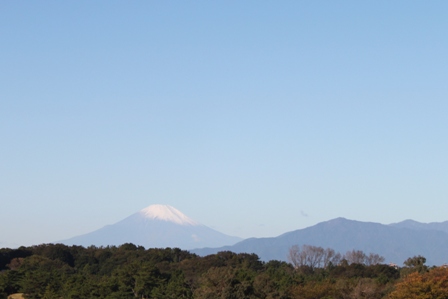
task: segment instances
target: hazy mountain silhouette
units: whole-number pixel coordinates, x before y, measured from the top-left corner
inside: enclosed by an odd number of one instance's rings
[[[442,231],[446,233],[448,233],[448,221],[440,222],[423,223],[408,219],[408,220],[403,221],[398,223],[389,224],[392,226],[402,228],[407,228],[417,230],[435,230]]]
[[[210,248],[196,249],[191,251],[200,255],[206,255],[226,250],[240,253],[244,252],[257,254],[263,260],[287,260],[288,250],[292,245],[311,245],[334,249],[342,254],[354,249],[363,251],[367,254],[374,253],[384,256],[387,262],[391,262],[401,265],[407,258],[417,255],[426,256],[428,265],[440,265],[448,262],[448,233],[441,230],[408,228],[406,224],[398,225],[385,225],[377,223],[355,221],[342,218],[337,218],[332,220],[320,223],[310,227],[289,232],[276,237],[268,238],[252,238],[241,241],[234,245],[217,248]]]
[[[201,224],[189,218],[174,208],[166,205],[152,205],[138,212],[115,224],[106,226],[93,232],[66,240],[60,242],[68,245],[97,246],[120,245],[126,243],[132,243],[149,248],[179,247],[201,255],[213,254],[218,252],[227,250],[239,253],[256,253],[263,261],[274,260],[281,260],[286,261],[289,249],[294,245],[311,245],[334,249],[342,254],[354,249],[363,251],[367,254],[376,253],[384,257],[387,262],[391,262],[401,265],[407,258],[419,255],[426,257],[428,265],[440,265],[448,262],[448,221],[439,223],[430,223],[426,224],[411,220],[386,225],[378,223],[357,221],[339,218],[317,224],[310,227],[285,233],[277,237],[265,238],[251,238],[243,240],[239,238],[226,235]]]
[[[149,248],[154,248],[177,247],[183,249],[189,249],[203,247],[215,247],[234,244],[242,239],[241,238],[229,236],[212,229],[189,218],[174,208],[166,205],[152,205],[134,214],[115,224],[106,226],[93,232],[61,241],[59,242],[67,245],[96,246],[120,245],[126,243],[131,243]]]

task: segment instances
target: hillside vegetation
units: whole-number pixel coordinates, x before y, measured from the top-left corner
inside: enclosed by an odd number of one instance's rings
[[[211,298],[328,298],[340,299],[361,298],[448,298],[448,269],[441,267],[427,269],[424,257],[414,257],[407,260],[403,269],[370,261],[368,265],[362,261],[355,262],[342,258],[336,265],[331,262],[311,265],[296,259],[293,264],[274,260],[264,263],[254,254],[223,252],[203,257],[176,248],[156,249],[147,249],[127,243],[117,247],[94,247],[68,246],[60,244],[46,244],[16,249],[0,249],[0,298],[8,298],[10,294],[23,293],[25,298],[73,298]],[[300,258],[300,253],[313,247],[293,248],[291,253]],[[435,296],[425,297],[429,292]]]

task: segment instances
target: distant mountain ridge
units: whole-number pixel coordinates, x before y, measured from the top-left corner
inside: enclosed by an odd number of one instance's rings
[[[408,220],[387,225],[373,222],[364,222],[339,218],[319,223],[310,227],[285,233],[276,237],[243,239],[226,235],[199,223],[188,217],[173,207],[166,205],[152,205],[112,225],[108,225],[93,232],[61,241],[61,243],[68,245],[96,246],[121,245],[125,243],[132,243],[149,248],[179,247],[202,256],[228,250],[238,253],[256,253],[263,261],[276,260],[286,261],[289,249],[294,245],[310,245],[333,249],[343,254],[354,249],[363,251],[367,254],[375,253],[385,257],[386,261],[401,265],[407,258],[419,255],[426,257],[428,265],[441,265],[448,262],[448,221],[442,222],[422,223],[412,220]]]
[[[437,222],[423,223],[409,219],[398,223],[389,224],[392,226],[402,228],[406,228],[418,230],[435,230],[442,231],[446,233],[448,233],[448,221],[441,222]]]
[[[67,245],[96,246],[121,245],[125,243],[131,243],[149,248],[152,247],[156,248],[177,247],[184,249],[190,249],[204,247],[217,247],[227,245],[232,245],[243,239],[226,235],[199,223],[188,217],[173,207],[166,205],[151,205],[115,224],[106,226],[93,232],[61,241],[59,242]]]
[[[376,253],[385,257],[386,262],[392,262],[401,265],[407,258],[417,255],[426,256],[428,265],[440,265],[448,262],[448,233],[442,230],[443,225],[433,225],[429,226],[421,225],[414,226],[407,222],[399,224],[387,225],[377,223],[356,221],[343,218],[336,218],[310,227],[285,233],[277,237],[267,238],[249,238],[234,245],[217,248],[210,248],[196,249],[191,251],[200,255],[205,255],[227,250],[239,253],[245,252],[257,254],[263,260],[281,260],[286,261],[289,249],[294,245],[311,245],[334,249],[342,254],[353,249],[361,250],[367,253]],[[425,226],[429,229],[420,229]]]

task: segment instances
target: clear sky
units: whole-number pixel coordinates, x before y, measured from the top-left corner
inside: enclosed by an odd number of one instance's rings
[[[0,1],[0,245],[10,244],[27,245],[53,242],[89,232],[118,221],[152,204],[169,204],[201,223],[225,233],[242,237],[274,236],[338,217],[356,220],[389,223],[412,219],[423,222],[448,221],[448,1],[251,1]]]

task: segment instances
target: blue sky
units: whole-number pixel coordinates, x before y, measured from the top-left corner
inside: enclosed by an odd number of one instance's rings
[[[338,217],[384,223],[390,223],[410,219],[425,222],[448,221],[448,142],[446,136],[448,125],[448,40],[447,1],[73,1],[53,2],[2,1],[0,5],[0,204],[0,244],[30,245],[56,241],[92,231],[105,225],[114,223],[151,204],[169,204],[201,223],[228,234],[243,237],[274,236]]]

